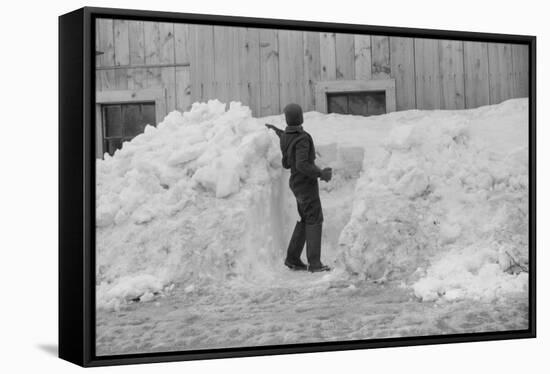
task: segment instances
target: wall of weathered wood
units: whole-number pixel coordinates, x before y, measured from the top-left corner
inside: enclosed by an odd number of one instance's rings
[[[328,33],[134,21],[98,19],[96,38],[96,49],[103,53],[97,56],[97,90],[137,90],[143,88],[165,88],[167,110],[186,110],[192,102],[217,98],[223,101],[240,101],[251,107],[255,116],[278,114],[287,102],[298,102],[307,111],[315,109],[314,83],[318,81],[343,80],[395,79],[397,110],[416,109],[461,109],[502,102],[507,99],[528,96],[528,46],[522,45]]]

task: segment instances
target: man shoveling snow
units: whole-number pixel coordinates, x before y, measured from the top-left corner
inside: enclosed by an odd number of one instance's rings
[[[284,264],[292,270],[306,270],[314,272],[330,271],[330,268],[320,262],[323,214],[319,194],[318,178],[326,182],[331,181],[333,171],[329,168],[320,169],[315,163],[315,148],[311,135],[302,129],[303,115],[301,107],[296,104],[290,104],[285,107],[284,112],[287,126],[284,131],[268,124],[266,126],[274,131],[280,139],[283,167],[291,171],[289,183],[290,188],[296,198],[298,211],[301,219],[296,224],[287,251],[287,255]],[[309,265],[304,264],[300,258],[304,245],[307,241],[306,253]]]

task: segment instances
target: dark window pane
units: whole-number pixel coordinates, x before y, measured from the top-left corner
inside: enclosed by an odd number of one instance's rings
[[[143,104],[142,107],[142,119],[145,125],[150,125],[154,126],[156,125],[155,112],[155,104],[153,103],[151,104]]]
[[[362,93],[353,94],[349,94],[349,114],[368,116],[367,97],[368,94]]]
[[[368,110],[368,115],[377,115],[386,113],[385,96],[385,92],[373,92],[369,93],[367,102]]]
[[[133,137],[143,132],[145,125],[141,117],[141,109],[139,104],[127,104],[122,107],[123,123],[124,130],[123,132],[125,137]]]
[[[114,138],[110,139],[105,139],[104,147],[106,152],[107,152],[111,155],[113,155],[116,150],[121,148],[122,146],[122,139],[118,138]]]
[[[106,137],[111,137],[122,136],[122,122],[121,109],[120,105],[103,105],[104,121],[105,121],[104,125],[105,129]]]
[[[327,95],[328,107],[328,113],[334,113],[347,114],[349,113],[348,102],[348,95],[344,94],[331,94]]]

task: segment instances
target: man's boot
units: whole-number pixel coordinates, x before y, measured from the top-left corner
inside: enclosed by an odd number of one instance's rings
[[[306,226],[304,222],[298,221],[295,226],[289,245],[287,251],[287,256],[285,260],[285,265],[293,270],[307,270],[307,265],[302,262],[300,258],[306,239]]]
[[[322,224],[317,224],[313,225],[306,225],[306,233],[307,249],[306,249],[308,261],[308,266],[307,270],[311,272],[315,272],[330,271],[330,267],[322,264],[320,260],[321,254]]]

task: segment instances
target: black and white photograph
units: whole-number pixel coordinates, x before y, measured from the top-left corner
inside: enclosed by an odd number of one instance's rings
[[[96,286],[95,348],[97,356],[243,347],[248,347],[527,330],[529,321],[529,46],[525,44],[230,26],[109,18],[95,20]]]

